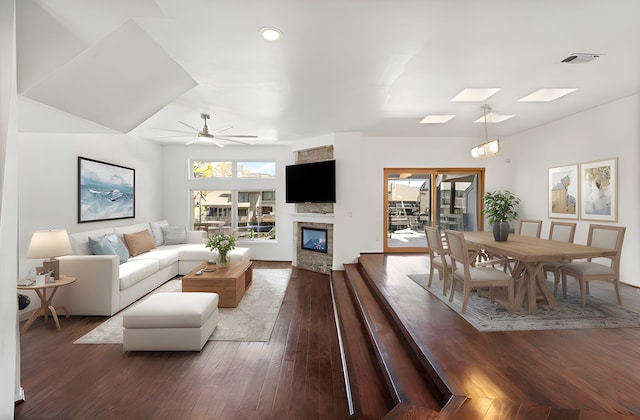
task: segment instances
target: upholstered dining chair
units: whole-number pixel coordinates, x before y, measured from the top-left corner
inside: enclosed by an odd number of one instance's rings
[[[566,278],[571,277],[575,278],[580,282],[581,300],[581,304],[584,308],[586,301],[586,296],[589,292],[588,282],[596,280],[607,281],[613,282],[618,304],[622,304],[619,288],[619,270],[621,253],[626,227],[617,226],[590,224],[586,245],[614,250],[616,254],[609,257],[602,257],[609,260],[609,264],[601,263],[604,259],[598,258],[596,263],[591,257],[585,261],[575,261],[563,265],[561,271],[562,276],[563,288],[566,288]]]
[[[446,249],[442,241],[442,235],[438,228],[429,226],[428,225],[425,229],[426,238],[429,251],[430,265],[430,270],[428,283],[428,287],[431,287],[434,272],[437,268],[439,276],[443,282],[443,295],[446,295],[449,284],[449,279],[451,272],[451,264],[452,264],[448,249]]]
[[[549,240],[559,241],[573,244],[574,240],[577,223],[571,222],[561,222],[553,221],[550,225]],[[561,275],[561,268],[567,262],[555,261],[551,261],[543,264],[543,271],[546,279],[549,272],[554,273],[554,296],[557,295],[558,289],[558,284],[560,283]],[[566,282],[562,282],[563,286],[562,291],[564,299],[566,297]]]
[[[533,237],[540,238],[541,234],[542,225],[543,221],[541,220],[525,219],[520,219],[518,234],[521,235],[529,236]]]
[[[514,310],[514,279],[508,274],[501,270],[491,267],[477,267],[473,265],[473,253],[470,254],[464,237],[464,233],[450,230],[444,230],[447,240],[452,263],[452,283],[449,301],[452,302],[458,281],[463,284],[463,301],[461,313],[465,313],[467,307],[471,289],[485,288],[489,287],[491,301],[495,303],[495,297],[494,288],[500,287],[507,289],[507,301],[505,305],[509,313],[512,314]]]

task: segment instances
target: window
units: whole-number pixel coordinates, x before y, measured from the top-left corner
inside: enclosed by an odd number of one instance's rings
[[[210,234],[217,233],[229,234],[236,231],[239,239],[258,240],[276,239],[275,191],[242,191],[220,190],[199,190],[191,192],[193,199],[194,229],[206,231]]]
[[[268,162],[237,162],[237,178],[275,178],[276,172],[276,166],[275,162],[270,161]]]
[[[191,171],[191,179],[201,179],[196,183],[203,189],[191,190],[191,206],[194,226],[196,230],[206,231],[210,234],[220,232],[227,234],[236,233],[239,240],[267,240],[276,238],[276,189],[266,189],[265,186],[275,185],[276,161],[235,161],[213,162],[202,160],[192,160],[190,164]],[[202,185],[212,185],[212,189],[207,189]],[[213,189],[220,186],[228,186],[224,189]],[[250,188],[254,183],[257,188]]]
[[[238,191],[238,215],[237,222],[239,238],[252,238],[275,239],[276,220],[274,211],[275,205],[275,191]]]
[[[232,177],[232,162],[213,162],[197,161],[193,161],[192,165],[193,167],[192,178],[218,178],[223,177],[225,178]]]

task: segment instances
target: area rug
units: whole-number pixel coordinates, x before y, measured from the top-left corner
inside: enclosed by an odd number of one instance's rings
[[[613,304],[593,296],[588,296],[584,309],[580,304],[580,293],[578,287],[568,289],[566,299],[559,299],[559,305],[554,308],[544,305],[539,305],[535,314],[529,314],[524,308],[510,316],[506,308],[498,303],[492,303],[488,297],[483,297],[472,291],[465,314],[461,314],[462,300],[462,290],[456,290],[453,302],[449,303],[449,294],[445,297],[442,293],[442,282],[435,272],[431,288],[427,287],[429,274],[408,274],[409,278],[436,297],[456,312],[480,332],[571,329],[602,328],[640,327],[640,315],[617,304]],[[549,286],[553,291],[553,284]]]
[[[270,337],[281,306],[291,273],[291,269],[254,269],[252,283],[245,293],[239,305],[235,308],[219,308],[219,318],[218,325],[209,340],[214,341],[247,341],[268,342]],[[129,310],[152,294],[168,292],[181,292],[181,279],[174,279],[166,283],[128,307],[111,317],[82,337],[74,342],[74,344],[123,344],[123,332],[122,319],[124,314]]]

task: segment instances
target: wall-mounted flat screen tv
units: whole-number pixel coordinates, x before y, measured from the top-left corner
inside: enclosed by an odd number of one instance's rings
[[[302,227],[301,230],[301,245],[302,249],[304,249],[316,252],[327,253],[327,230],[314,228]]]
[[[300,164],[288,165],[285,169],[285,199],[286,203],[336,203],[336,191],[335,160],[329,160]]]

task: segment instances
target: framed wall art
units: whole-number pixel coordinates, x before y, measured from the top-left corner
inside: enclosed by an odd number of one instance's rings
[[[557,218],[578,219],[579,212],[578,208],[579,204],[578,194],[579,190],[578,165],[576,164],[561,167],[549,168],[549,181],[548,214],[549,218]]]
[[[617,158],[610,159],[585,163],[580,165],[581,186],[581,210],[580,217],[587,220],[608,221],[614,222],[617,221]]]
[[[130,168],[78,156],[78,223],[92,222],[106,220],[135,218],[135,170]]]

